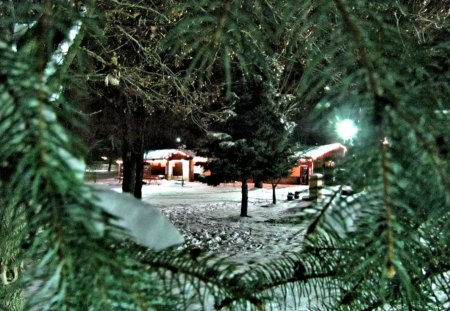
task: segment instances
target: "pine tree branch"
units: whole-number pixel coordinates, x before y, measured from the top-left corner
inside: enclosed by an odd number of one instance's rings
[[[278,288],[287,286],[291,285],[305,284],[309,281],[317,279],[322,280],[328,278],[332,278],[338,275],[335,271],[306,275],[295,275],[292,277],[278,280],[272,283],[262,285],[258,282],[252,286],[253,292],[255,294],[261,293]],[[248,301],[252,303],[253,305],[258,306],[262,304],[262,300],[254,295],[245,296],[241,295],[246,292],[246,288],[236,288],[231,292],[235,292],[235,296],[228,297],[224,299],[219,303],[215,305],[216,309],[221,309],[230,305],[235,302],[243,299]]]
[[[382,143],[386,137],[384,129],[384,117],[382,113],[389,106],[393,106],[394,103],[389,99],[382,96],[383,91],[378,81],[375,67],[364,42],[362,34],[355,23],[352,20],[351,16],[348,12],[346,7],[342,0],[333,0],[344,21],[344,24],[352,35],[355,44],[360,56],[360,65],[367,70],[367,75],[369,83],[371,94],[374,101],[374,122],[377,127],[380,142],[381,163],[383,183],[383,197],[386,215],[387,250],[386,257],[386,264],[387,274],[391,279],[395,274],[395,268],[393,264],[394,256],[394,246],[392,208],[389,177],[390,173],[388,168],[387,153],[387,145]]]
[[[328,201],[321,209],[321,210],[319,214],[316,218],[309,226],[306,233],[306,237],[307,237],[311,234],[314,233],[320,221],[324,216],[327,211],[331,206],[334,200],[341,191],[343,186],[340,186],[338,190],[333,193],[333,194]]]
[[[394,247],[393,224],[393,207],[391,199],[391,187],[390,183],[389,178],[390,173],[388,167],[388,158],[387,160],[388,145],[384,141],[380,142],[381,154],[381,162],[383,181],[383,198],[385,207],[386,219],[386,230],[387,238],[386,243],[387,247],[386,260],[386,265],[387,275],[390,279],[395,275],[394,258]]]
[[[333,0],[344,21],[344,24],[347,29],[352,35],[357,50],[360,57],[358,59],[361,66],[367,70],[367,75],[369,82],[370,88],[373,98],[379,97],[382,93],[382,89],[378,82],[377,76],[373,62],[369,55],[368,51],[364,42],[362,34],[357,25],[353,22],[352,18],[347,9],[346,6],[342,0]]]
[[[214,292],[213,288],[220,289],[221,295],[215,297],[217,299],[222,295],[226,296],[215,304],[216,309],[221,309],[229,306],[238,301],[247,301],[256,306],[262,305],[263,301],[259,295],[267,291],[296,284],[307,284],[308,281],[317,280],[321,280],[337,276],[337,271],[333,270],[317,273],[312,273],[308,274],[305,267],[301,261],[296,261],[289,257],[285,263],[289,263],[290,270],[284,271],[280,275],[277,273],[275,278],[272,278],[263,280],[261,276],[264,275],[264,269],[277,270],[280,268],[276,263],[270,263],[266,266],[262,264],[257,267],[249,267],[250,271],[244,271],[237,274],[232,272],[238,268],[232,263],[228,263],[221,261],[213,265],[207,263],[209,258],[200,261],[196,258],[185,257],[181,259],[178,254],[175,260],[167,261],[167,257],[156,257],[144,258],[141,262],[154,268],[158,268],[172,272],[174,276],[182,274],[190,277],[199,280]],[[243,281],[244,275],[247,280]],[[250,287],[248,281],[252,283]],[[246,274],[250,272],[250,276]],[[231,273],[232,277],[228,277]],[[251,291],[247,290],[251,287]]]
[[[435,146],[433,141],[432,143],[426,138],[427,134],[422,131],[417,125],[417,121],[410,114],[406,113],[399,109],[394,112],[405,121],[411,129],[424,149],[425,149],[435,168],[434,170],[438,175],[442,185],[443,185],[447,196],[447,199],[450,200],[450,177],[446,174],[447,170],[445,169],[444,162],[439,155],[439,152]]]
[[[66,74],[73,61],[77,55],[79,50],[80,50],[80,46],[85,36],[86,29],[86,25],[81,25],[80,29],[72,43],[67,53],[64,57],[64,62],[60,67],[58,71],[58,76],[54,79],[57,81],[61,81]],[[85,5],[87,12],[85,17],[90,18],[94,15],[96,0],[87,0]],[[77,24],[80,21],[76,21]]]
[[[363,311],[371,311],[376,310],[386,302],[383,300],[377,300],[377,301],[371,304],[371,305],[364,309],[361,310]]]

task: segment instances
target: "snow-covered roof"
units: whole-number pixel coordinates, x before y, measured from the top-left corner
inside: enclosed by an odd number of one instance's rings
[[[297,153],[297,157],[300,158],[310,158],[314,160],[325,156],[335,151],[341,151],[346,152],[347,148],[343,145],[339,143],[334,143],[332,144],[310,147]]]
[[[150,150],[144,153],[144,159],[147,160],[159,160],[168,159],[172,157],[177,155],[188,158],[192,158],[196,155],[191,151],[190,150],[178,149],[162,149],[160,150]]]

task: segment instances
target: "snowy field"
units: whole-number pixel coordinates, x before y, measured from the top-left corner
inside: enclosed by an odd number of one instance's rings
[[[295,224],[295,215],[297,211],[307,206],[309,203],[300,199],[308,193],[308,187],[299,185],[279,185],[276,192],[277,196],[277,205],[272,205],[272,193],[271,186],[265,184],[263,189],[254,188],[252,184],[249,185],[249,198],[248,217],[240,217],[240,208],[241,192],[240,183],[228,183],[214,187],[198,182],[189,182],[182,185],[180,181],[173,181],[162,180],[143,185],[143,201],[160,209],[181,232],[185,239],[185,246],[189,245],[243,260],[250,259],[254,256],[260,257],[264,252],[264,257],[271,258],[287,251],[292,252],[301,242],[304,228]],[[104,189],[110,189],[121,192],[121,184],[116,180],[110,179],[96,181],[95,186]],[[287,192],[301,191],[299,200],[287,201]]]
[[[272,205],[272,190],[270,185],[264,183],[264,188],[258,189],[249,184],[249,196],[248,217],[240,217],[241,185],[237,183],[222,184],[216,187],[197,182],[186,183],[182,185],[180,181],[158,180],[143,186],[143,201],[159,209],[179,230],[184,235],[185,243],[180,248],[190,246],[215,253],[221,257],[226,257],[245,267],[254,263],[275,259],[279,256],[299,250],[303,239],[305,228],[299,224],[297,213],[311,204],[300,199],[308,194],[308,186],[298,185],[279,185],[276,190],[277,198],[277,205]],[[290,311],[311,310],[304,301],[300,303],[306,307],[298,307],[292,297],[288,297],[285,305],[280,309],[276,303],[268,309]],[[121,185],[115,178],[97,180],[94,187],[102,189],[110,189],[121,193]],[[300,191],[300,198],[288,202],[287,193]],[[197,305],[188,311],[199,310]]]

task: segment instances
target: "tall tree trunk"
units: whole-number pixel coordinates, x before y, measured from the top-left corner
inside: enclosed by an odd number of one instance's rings
[[[275,204],[276,204],[276,188],[277,184],[272,183],[272,203]]]
[[[122,154],[123,164],[123,173],[122,190],[125,194],[127,192],[130,193],[134,193],[135,185],[136,162],[128,143],[128,142],[124,141],[123,146]]]
[[[136,166],[135,181],[134,196],[139,199],[142,199],[142,191],[144,167],[144,151],[146,123],[147,118],[145,116],[146,112],[143,107],[139,107],[138,111],[140,111],[138,119],[140,125],[137,131],[139,132],[134,147],[135,147],[133,155],[135,160]]]
[[[136,165],[135,182],[134,192],[134,196],[139,199],[142,199],[142,195],[143,175],[143,170],[144,166],[143,157],[143,153],[134,153],[133,156],[135,160]]]
[[[113,162],[113,159],[114,151],[112,147],[109,153],[108,162],[108,172],[111,172],[111,170]]]
[[[261,188],[259,189],[263,188],[263,181],[258,179],[254,179],[254,187],[257,188]]]
[[[241,190],[242,194],[241,207],[241,212],[240,216],[243,217],[248,217],[248,182],[247,178],[243,178],[242,181],[242,185]]]

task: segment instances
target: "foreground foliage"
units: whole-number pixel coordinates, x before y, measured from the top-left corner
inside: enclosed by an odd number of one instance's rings
[[[0,266],[3,278],[0,287],[0,308],[14,310],[143,310],[228,309],[233,310],[283,308],[285,298],[292,297],[307,310],[447,310],[450,303],[449,271],[450,203],[449,131],[449,42],[443,39],[450,34],[448,8],[441,2],[419,1],[298,1],[186,1],[187,7],[177,8],[181,22],[167,38],[175,53],[193,61],[188,73],[221,65],[230,83],[232,68],[241,67],[244,74],[267,73],[276,60],[289,88],[280,88],[280,92],[291,92],[306,102],[315,101],[317,107],[312,114],[333,116],[350,110],[361,127],[360,136],[353,144],[352,155],[342,167],[349,171],[348,181],[358,193],[344,198],[337,189],[308,211],[309,222],[302,251],[277,260],[241,266],[197,250],[155,253],[116,239],[119,229],[109,224],[109,216],[96,207],[94,196],[81,178],[81,157],[74,133],[82,121],[74,106],[63,99],[64,74],[78,43],[74,40],[62,63],[55,63],[54,53],[60,43],[78,23],[88,27],[96,3],[88,2],[81,8],[78,1],[53,1],[2,6],[2,36],[0,40],[0,198]],[[26,24],[29,29],[19,37],[6,30],[15,23]],[[291,75],[292,63],[301,68]]]

